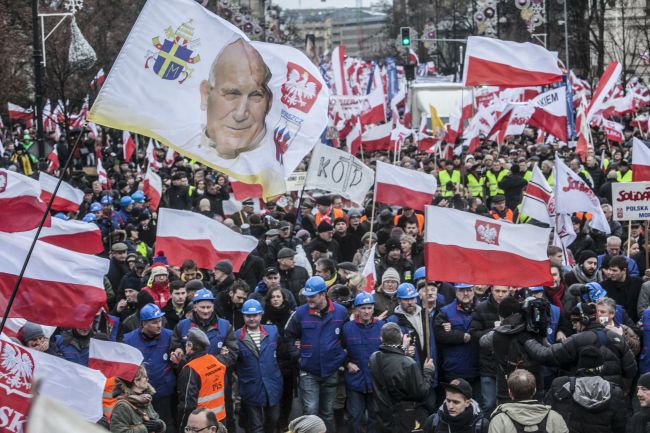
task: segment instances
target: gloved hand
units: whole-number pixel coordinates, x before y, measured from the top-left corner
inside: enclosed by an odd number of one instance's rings
[[[160,433],[162,432],[164,427],[164,423],[162,420],[158,419],[154,419],[152,420],[146,421],[144,422],[144,426],[146,427],[148,432],[153,433]]]

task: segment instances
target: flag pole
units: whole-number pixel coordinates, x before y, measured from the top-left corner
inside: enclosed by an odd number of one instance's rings
[[[21,270],[19,274],[4,312],[0,324],[0,334],[3,332],[7,319],[21,283],[28,264],[36,244],[46,220],[63,179],[63,177],[72,160],[74,154],[79,144],[82,133],[79,133],[65,163],[65,165],[61,168],[56,186],[53,191],[42,217],[22,266]],[[82,129],[86,126],[85,120]]]
[[[631,218],[628,222],[628,230],[627,249],[627,257],[631,256],[630,255],[631,245],[631,226],[632,222]]]
[[[375,216],[376,200],[376,170],[375,172],[375,184],[373,190],[373,195],[372,206],[371,215],[370,228],[369,233],[371,233],[368,238],[368,247],[370,250],[372,241],[372,236],[374,225]]]
[[[650,257],[649,238],[650,224],[650,220],[646,220],[645,235],[645,244],[644,248],[645,254],[645,259],[646,269],[650,269]]]

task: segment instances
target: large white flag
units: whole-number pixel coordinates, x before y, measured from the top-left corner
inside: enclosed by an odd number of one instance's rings
[[[306,189],[320,189],[339,194],[360,205],[362,204],[366,195],[374,183],[374,172],[361,161],[349,153],[324,145],[317,145],[314,149],[307,174],[305,186]]]
[[[181,154],[224,172],[241,182],[262,185],[265,197],[285,192],[285,180],[319,139],[327,124],[328,90],[318,70],[303,53],[289,46],[251,41],[242,31],[192,0],[149,1],[142,10],[89,113],[89,119],[96,123],[148,136],[172,147]]]
[[[575,212],[589,212],[593,215],[589,226],[607,234],[611,232],[608,222],[600,205],[599,199],[588,185],[562,161],[558,154],[556,155],[555,162],[555,201],[557,214],[571,214]]]

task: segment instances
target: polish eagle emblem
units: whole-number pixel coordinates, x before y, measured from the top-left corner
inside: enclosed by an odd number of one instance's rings
[[[475,225],[476,236],[476,240],[480,242],[486,243],[492,245],[499,245],[499,235],[501,227],[497,224],[493,224],[488,222],[477,221]]]
[[[289,108],[295,108],[305,113],[308,113],[317,99],[317,97],[323,85],[316,78],[305,69],[299,65],[288,61],[287,68],[287,74],[286,81],[282,84],[281,91],[282,95],[280,100]]]
[[[18,347],[6,342],[2,342],[2,349],[0,357],[0,387],[6,389],[8,394],[14,392],[23,395],[28,396],[30,392],[34,367],[34,363],[30,354],[26,351],[24,351]]]

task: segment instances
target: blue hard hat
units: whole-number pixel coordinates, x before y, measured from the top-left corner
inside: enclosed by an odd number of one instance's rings
[[[89,210],[91,212],[101,212],[102,210],[102,205],[98,202],[95,202],[91,203]]]
[[[413,280],[417,282],[418,280],[426,278],[426,269],[423,265],[422,267],[420,267],[414,272],[413,276]]]
[[[473,288],[474,286],[473,284],[463,283],[457,283],[453,286],[457,289],[464,289]]]
[[[195,292],[192,302],[195,303],[208,300],[209,301],[214,301],[215,299],[213,293],[208,289],[204,288]]]
[[[303,295],[307,297],[314,296],[319,293],[326,291],[327,286],[323,278],[318,276],[313,276],[308,279],[305,284],[303,291]]]
[[[90,213],[87,213],[82,219],[82,221],[87,223],[94,222],[98,219],[96,217],[94,214]]]
[[[150,302],[141,308],[139,316],[141,321],[145,321],[157,319],[165,315],[158,306]]]
[[[375,301],[373,296],[369,293],[361,293],[357,294],[354,300],[354,307],[358,307],[364,305],[375,304]]]
[[[145,196],[143,192],[138,190],[139,191],[135,191],[131,196],[131,199],[135,202],[139,203],[143,203],[145,200]]]
[[[607,296],[607,292],[599,283],[595,282],[590,282],[586,284],[585,283],[585,287],[589,289],[588,293],[583,295],[582,298],[584,302],[596,302],[601,299]]]
[[[67,221],[70,219],[66,214],[62,212],[59,212],[55,214],[54,217],[62,220]]]
[[[396,294],[397,299],[412,299],[418,296],[417,292],[413,284],[409,283],[401,283],[398,287]]]
[[[120,207],[124,208],[132,204],[133,204],[133,199],[129,196],[122,196],[120,200]]]
[[[529,287],[528,290],[529,292],[534,293],[543,292],[544,290],[543,286],[532,286],[534,287]]]
[[[109,195],[104,195],[101,199],[100,201],[102,205],[111,205],[113,204],[113,200],[111,196]]]
[[[247,315],[251,315],[260,314],[264,312],[263,308],[260,302],[254,299],[250,299],[245,302],[244,303],[242,307],[242,314]]]

